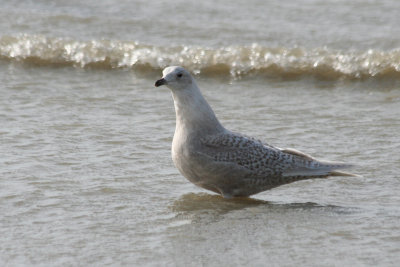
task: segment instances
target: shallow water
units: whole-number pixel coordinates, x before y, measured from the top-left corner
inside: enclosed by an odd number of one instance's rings
[[[264,266],[319,265],[396,266],[400,258],[400,185],[399,174],[400,86],[398,53],[400,44],[396,1],[354,1],[350,4],[340,1],[272,2],[222,4],[211,2],[184,4],[178,1],[173,4],[121,1],[86,2],[28,1],[18,5],[6,0],[1,11],[0,62],[0,152],[0,263],[5,266],[28,265],[54,266],[89,265],[138,265],[205,266],[238,265]],[[321,158],[355,163],[354,172],[362,176],[354,178],[342,177],[298,182],[255,195],[250,199],[225,200],[190,184],[176,170],[170,158],[170,148],[175,125],[175,117],[171,95],[167,88],[154,88],[154,81],[160,77],[162,68],[169,64],[181,64],[190,69],[221,122],[229,129],[253,136],[278,147],[292,147]],[[197,23],[186,23],[188,17]],[[317,68],[322,60],[324,67]]]

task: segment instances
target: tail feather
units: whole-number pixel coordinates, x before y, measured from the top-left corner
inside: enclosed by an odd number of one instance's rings
[[[311,178],[316,177],[339,176],[346,176],[357,177],[359,176],[348,172],[338,171],[339,170],[353,167],[353,165],[340,162],[325,161],[321,161],[314,158],[309,155],[294,149],[280,149],[285,153],[293,155],[298,158],[301,159],[296,166],[283,172],[283,176],[290,177],[307,177]],[[317,164],[303,164],[306,162],[313,162]]]

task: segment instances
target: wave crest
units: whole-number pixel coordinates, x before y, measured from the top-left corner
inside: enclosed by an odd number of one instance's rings
[[[187,46],[164,47],[141,44],[137,42],[129,42],[105,40],[80,41],[62,38],[53,38],[36,35],[22,35],[18,36],[0,36],[0,57],[4,60],[27,62],[36,65],[55,65],[112,69],[117,68],[138,68],[144,70],[160,70],[169,65],[181,65],[197,74],[208,75],[229,75],[236,78],[251,75],[272,77],[293,78],[308,76],[324,79],[343,79],[389,78],[400,79],[400,49],[385,51],[370,50],[366,51],[344,51],[321,48],[312,49],[279,47],[271,48],[255,44],[247,46],[233,46],[217,48],[210,48]]]

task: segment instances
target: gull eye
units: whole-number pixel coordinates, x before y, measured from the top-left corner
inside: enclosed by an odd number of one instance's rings
[[[180,78],[184,75],[182,73],[178,73],[177,76],[179,78]]]

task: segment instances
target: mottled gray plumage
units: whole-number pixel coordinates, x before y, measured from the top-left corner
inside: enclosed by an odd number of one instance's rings
[[[174,101],[176,113],[176,128],[172,145],[172,158],[177,168],[188,180],[201,187],[218,193],[225,197],[248,196],[285,184],[300,180],[314,178],[322,178],[331,175],[352,175],[335,170],[350,166],[346,164],[320,161],[310,156],[293,149],[280,149],[263,143],[255,139],[225,129],[219,122],[211,108],[202,95],[190,73],[181,67],[172,66],[163,70],[163,78],[156,82],[156,86],[166,85],[171,89]]]

